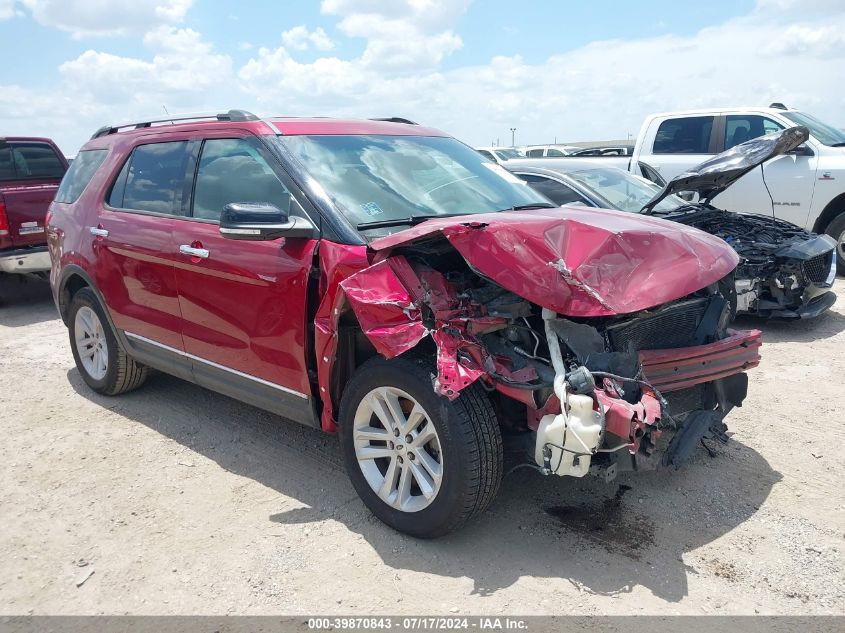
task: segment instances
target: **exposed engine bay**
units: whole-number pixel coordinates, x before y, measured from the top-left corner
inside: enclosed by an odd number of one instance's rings
[[[507,290],[469,264],[447,239],[439,236],[396,248],[375,264],[348,277],[340,284],[360,330],[377,352],[388,358],[413,350],[436,355],[437,371],[432,388],[449,399],[457,398],[462,390],[477,381],[491,394],[502,428],[523,445],[527,460],[544,473],[580,477],[589,473],[610,479],[620,470],[645,470],[667,465],[681,466],[706,435],[726,439],[723,417],[732,407],[741,405],[747,390],[747,378],[743,371],[759,363],[760,333],[756,330],[740,332],[729,330],[732,275],[676,300],[633,313],[593,317],[564,316]]]
[[[739,315],[744,313],[767,317],[795,318],[816,316],[829,308],[835,301],[835,294],[829,290],[835,277],[835,242],[827,236],[810,233],[791,223],[772,217],[754,214],[739,214],[721,210],[704,204],[686,206],[664,218],[698,228],[725,240],[740,255],[740,262],[736,270],[736,287],[735,310]]]

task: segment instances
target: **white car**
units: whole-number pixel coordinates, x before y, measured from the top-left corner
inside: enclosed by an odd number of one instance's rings
[[[525,158],[525,155],[517,149],[512,147],[491,146],[489,147],[478,147],[474,149],[487,158],[497,163],[502,164],[508,160]]]
[[[718,108],[654,114],[646,118],[639,133],[628,170],[639,175],[642,162],[653,168],[665,179],[669,180],[711,157],[749,139],[797,125],[808,127],[810,134],[809,139],[799,147],[766,163],[762,168],[751,171],[717,197],[718,208],[741,212],[773,215],[816,233],[826,233],[837,240],[837,265],[840,274],[845,274],[845,132],[806,113],[776,103],[768,107]]]
[[[531,158],[552,157],[563,157],[571,155],[575,151],[583,149],[579,147],[566,145],[557,145],[551,144],[549,145],[533,145],[520,148],[525,157]]]

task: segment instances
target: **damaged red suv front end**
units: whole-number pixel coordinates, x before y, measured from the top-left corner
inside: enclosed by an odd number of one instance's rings
[[[425,345],[437,356],[433,389],[451,400],[477,381],[492,393],[502,425],[524,437],[526,449],[545,473],[580,476],[589,472],[610,478],[618,471],[682,464],[705,434],[724,437],[723,415],[743,401],[748,387],[744,371],[759,364],[760,331],[730,331],[728,293],[737,256],[723,241],[694,229],[621,213],[566,207],[436,219],[369,243],[368,265],[339,282],[343,299],[335,303],[335,315],[349,308],[377,352],[388,359]],[[592,415],[586,434],[572,413],[573,399]]]

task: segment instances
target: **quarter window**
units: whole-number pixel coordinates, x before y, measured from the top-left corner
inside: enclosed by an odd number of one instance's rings
[[[728,115],[726,118],[725,128],[724,149],[726,150],[746,141],[751,139],[782,130],[783,126],[772,120],[766,117],[758,115]]]
[[[193,203],[193,217],[218,221],[223,208],[229,203],[270,203],[283,210],[289,207],[290,195],[264,156],[258,140],[253,138],[236,139],[217,139],[205,141],[198,166]]]
[[[104,150],[87,150],[79,152],[61,183],[56,195],[55,201],[61,203],[74,203],[80,196],[109,152]]]
[[[136,147],[115,181],[108,199],[108,205],[118,208],[175,215],[182,215],[178,210],[185,178],[187,157],[187,142],[183,141],[147,144]]]
[[[711,131],[713,126],[714,117],[709,116],[668,119],[660,124],[655,139],[653,149],[653,154],[708,154]]]

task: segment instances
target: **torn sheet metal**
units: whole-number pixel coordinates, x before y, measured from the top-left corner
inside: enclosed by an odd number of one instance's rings
[[[392,358],[416,346],[429,332],[422,322],[420,308],[413,302],[410,292],[401,279],[414,280],[416,295],[423,291],[405,258],[392,257],[350,276],[340,284],[363,331],[379,353],[386,358]]]
[[[661,416],[661,409],[660,404],[655,395],[647,390],[642,395],[639,402],[633,404],[621,399],[607,388],[595,390],[595,395],[601,407],[605,413],[605,427],[607,432],[627,440],[629,453],[635,454],[639,449],[641,439],[648,430],[651,442],[655,441],[660,434],[658,426]]]
[[[416,227],[370,242],[377,259],[384,259],[396,248],[441,235],[451,243],[472,268],[499,285],[534,303],[563,315],[579,317],[609,316],[634,312],[677,299],[718,281],[734,269],[739,260],[735,252],[721,240],[696,229],[658,219],[611,211],[595,211],[574,206],[555,209],[541,209],[428,220]]]

